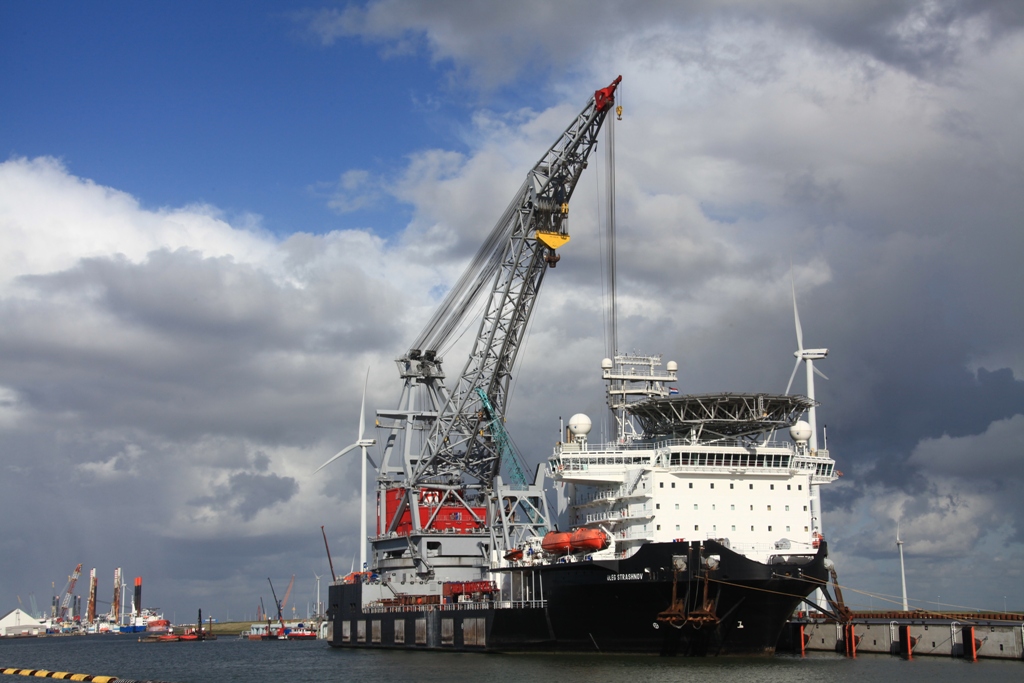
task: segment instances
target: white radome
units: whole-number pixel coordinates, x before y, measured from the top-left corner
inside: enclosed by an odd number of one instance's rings
[[[604,358],[601,362],[601,366],[603,370],[611,370],[614,366],[613,361],[609,358]]]
[[[789,430],[791,438],[796,442],[807,442],[813,434],[809,423],[803,420],[799,420],[795,424],[791,426]]]
[[[568,426],[571,434],[575,436],[585,436],[592,430],[592,420],[585,414],[579,413],[572,416],[568,422]]]
[[[678,368],[678,364],[674,361],[669,361],[666,366],[667,371],[671,373],[677,372]]]

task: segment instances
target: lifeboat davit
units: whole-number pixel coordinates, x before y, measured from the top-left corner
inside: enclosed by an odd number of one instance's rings
[[[555,555],[564,555],[569,553],[571,548],[571,534],[568,532],[563,532],[551,531],[546,534],[542,540],[541,547],[545,552]]]
[[[608,547],[609,541],[605,532],[599,529],[580,527],[571,533],[570,542],[571,547],[573,551],[594,552],[602,550]]]

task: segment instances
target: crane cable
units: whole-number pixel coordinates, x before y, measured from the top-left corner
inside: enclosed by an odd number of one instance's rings
[[[616,252],[615,237],[616,215],[615,144],[615,130],[614,119],[608,118],[606,129],[606,156],[607,160],[606,183],[606,195],[607,207],[605,239],[606,243],[606,289],[605,296],[606,318],[606,339],[605,344],[608,357],[613,358],[617,351],[617,303],[616,280]]]
[[[610,117],[606,120],[605,133],[606,155],[605,195],[606,210],[601,242],[603,317],[605,336],[605,354],[607,358],[614,359],[618,351],[617,326],[616,247],[616,190],[615,167],[615,118]],[[618,440],[618,416],[612,408],[607,416],[607,441]],[[598,187],[598,223],[601,224],[601,208],[600,187]],[[616,109],[617,119],[621,120],[621,104]],[[610,388],[615,388],[614,383]]]

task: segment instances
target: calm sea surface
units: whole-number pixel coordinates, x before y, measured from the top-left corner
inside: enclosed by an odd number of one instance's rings
[[[32,639],[0,639],[0,667],[35,668],[183,683],[247,681],[257,683],[350,681],[357,683],[404,681],[411,683],[531,683],[542,679],[554,683],[676,683],[720,681],[731,683],[834,683],[872,681],[898,681],[902,683],[930,683],[972,681],[1020,683],[1024,678],[1024,662],[984,660],[975,664],[943,658],[920,658],[909,662],[883,655],[859,656],[855,661],[829,654],[815,654],[804,659],[786,656],[764,659],[711,658],[702,659],[608,656],[528,655],[476,655],[451,653],[336,650],[321,642],[255,642],[223,637],[216,641],[197,643],[141,643],[129,636],[88,636]],[[34,679],[0,675],[0,683]]]

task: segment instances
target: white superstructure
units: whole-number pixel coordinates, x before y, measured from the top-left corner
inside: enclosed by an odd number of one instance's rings
[[[813,552],[821,538],[820,512],[817,508],[817,488],[839,477],[827,450],[813,449],[810,424],[798,418],[815,403],[807,397],[754,394],[680,395],[665,383],[675,381],[675,363],[668,363],[668,374],[659,374],[660,357],[618,356],[601,364],[609,387],[609,404],[617,409],[618,439],[612,444],[589,444],[590,420],[582,415],[573,416],[564,442],[557,444],[549,461],[550,476],[564,487],[569,502],[567,524],[604,529],[612,544],[597,556],[629,557],[642,543],[681,540],[725,539],[730,548],[762,563],[772,555]]]

